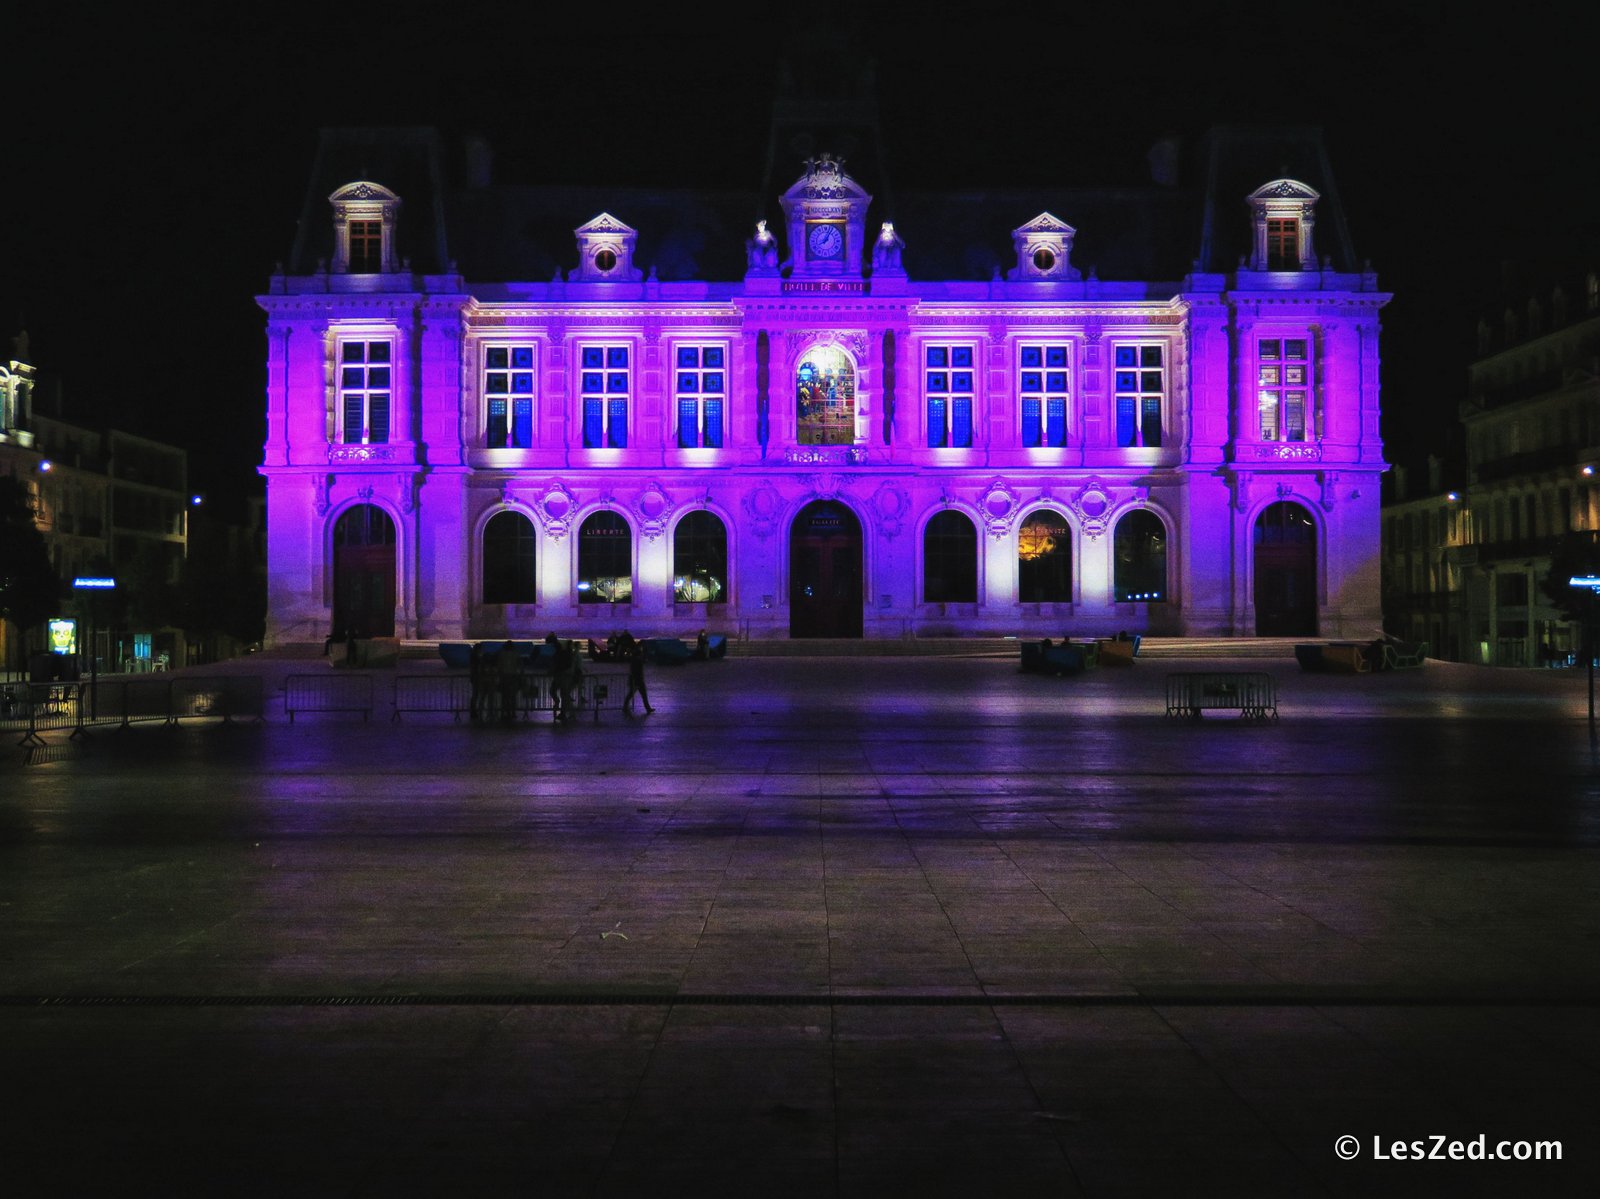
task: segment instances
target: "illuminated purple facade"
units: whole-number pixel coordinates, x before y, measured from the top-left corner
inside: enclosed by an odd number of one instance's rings
[[[485,267],[463,270],[444,251],[445,204],[407,191],[404,173],[342,176],[302,221],[323,239],[314,267],[305,248],[259,301],[268,317],[269,638],[319,642],[333,629],[415,638],[719,632],[750,637],[1106,634],[1122,630],[1185,635],[1365,635],[1379,628],[1379,310],[1388,298],[1354,258],[1320,182],[1258,174],[1234,193],[1152,200],[1191,217],[1180,277],[1113,278],[1075,264],[1092,220],[1069,192],[986,232],[1007,258],[988,278],[918,277],[916,205],[897,207],[891,224],[837,161],[819,156],[779,200],[782,217],[744,230],[730,248],[745,264],[717,282],[635,264],[669,256],[627,223],[629,194],[568,218],[567,268],[545,283],[507,278],[526,256],[495,266],[493,237],[472,248]],[[517,198],[478,192],[457,200],[456,213],[503,215]],[[547,208],[580,201],[558,192],[538,199]]]

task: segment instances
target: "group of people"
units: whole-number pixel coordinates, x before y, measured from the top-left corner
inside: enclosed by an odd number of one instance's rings
[[[507,726],[516,720],[520,699],[528,693],[530,664],[511,640],[506,640],[497,651],[481,642],[472,646],[469,668],[471,690],[470,713],[473,722],[498,720]],[[550,676],[549,693],[555,722],[568,723],[578,718],[580,704],[578,695],[583,676],[582,656],[573,641],[560,639],[552,631],[545,639]],[[629,683],[623,709],[631,714],[635,697],[642,702],[646,713],[653,713],[644,678],[644,644],[625,631],[613,640],[619,657],[628,663]]]

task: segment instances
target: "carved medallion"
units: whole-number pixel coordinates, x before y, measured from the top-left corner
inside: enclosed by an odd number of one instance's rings
[[[663,488],[653,480],[645,488],[632,508],[638,519],[640,532],[647,540],[654,541],[663,534],[674,507]]]
[[[744,497],[743,506],[750,519],[750,530],[760,539],[767,539],[775,531],[783,510],[783,498],[776,488],[765,482]]]
[[[1008,533],[1019,506],[1018,495],[1003,480],[995,479],[980,499],[980,510],[991,537],[1002,538]]]
[[[900,533],[911,503],[909,495],[904,488],[885,482],[876,491],[869,502],[871,510],[876,518],[880,533],[886,538],[892,539]]]
[[[561,541],[570,529],[570,518],[576,506],[575,498],[560,482],[551,485],[540,498],[535,510],[548,535],[555,541]]]
[[[1113,496],[1100,480],[1092,479],[1072,496],[1071,505],[1080,520],[1084,532],[1092,539],[1098,539],[1106,532],[1114,502]]]

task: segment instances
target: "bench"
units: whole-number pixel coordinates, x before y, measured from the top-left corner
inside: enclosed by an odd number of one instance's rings
[[[1168,674],[1166,680],[1166,716],[1199,720],[1205,711],[1236,711],[1246,720],[1278,720],[1274,682],[1269,674],[1257,672],[1183,672]]]
[[[1058,676],[1070,674],[1075,675],[1098,666],[1100,659],[1100,646],[1096,643],[1078,643],[1064,641],[1047,647],[1037,642],[1023,642],[1020,647],[1021,669],[1026,672],[1050,674]]]
[[[651,638],[644,641],[646,659],[659,665],[672,665],[685,663],[692,659],[694,652],[683,640],[674,638]]]
[[[1131,666],[1139,651],[1141,640],[1140,634],[1126,639],[1105,638],[1097,640],[1099,664],[1103,666]]]
[[[1382,648],[1382,669],[1387,670],[1420,668],[1426,659],[1429,646],[1429,642],[1384,642]]]

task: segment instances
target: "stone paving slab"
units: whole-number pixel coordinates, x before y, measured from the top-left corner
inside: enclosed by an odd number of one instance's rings
[[[1600,753],[1587,727],[1581,677],[1448,666],[1352,679],[1277,671],[1280,723],[1164,720],[1159,668],[1044,681],[984,659],[742,659],[655,672],[656,716],[558,728],[317,720],[105,734],[0,756],[0,1061],[24,1110],[0,1125],[7,1194],[126,1192],[258,1194],[1189,1194],[1593,1194],[1600,1180]],[[1563,1140],[1562,1163],[1371,1162],[1372,1140],[1478,1136]],[[1363,1145],[1354,1163],[1332,1151],[1346,1132]]]

